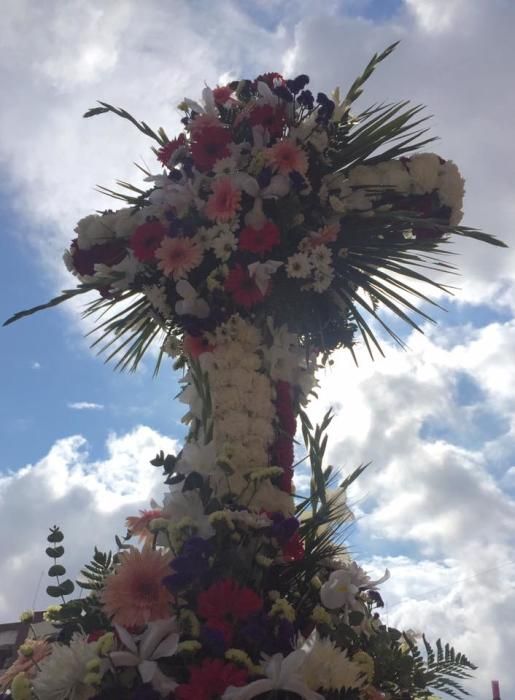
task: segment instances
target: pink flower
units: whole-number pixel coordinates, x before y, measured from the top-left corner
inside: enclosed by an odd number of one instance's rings
[[[231,220],[236,214],[240,207],[241,197],[241,191],[234,186],[230,177],[221,177],[214,182],[212,193],[207,202],[205,213],[211,219],[220,222],[225,222]]]
[[[173,597],[161,581],[169,574],[170,554],[163,554],[148,547],[144,547],[142,551],[134,549],[120,553],[120,563],[113,574],[107,577],[101,597],[105,613],[115,623],[125,627],[131,627],[144,625],[151,621],[170,617],[170,605],[173,601]]]
[[[154,535],[149,529],[149,525],[151,521],[162,516],[162,509],[154,509],[150,510],[139,510],[140,516],[130,516],[126,518],[126,524],[132,535],[137,535],[141,541],[152,541]]]
[[[267,158],[273,167],[275,165],[277,172],[283,175],[289,175],[293,170],[305,175],[308,168],[308,159],[305,152],[291,140],[282,140],[267,150]]]
[[[160,247],[155,251],[155,256],[158,261],[158,267],[165,275],[173,277],[176,280],[185,276],[191,270],[197,267],[201,262],[203,255],[199,246],[190,239],[179,236],[172,238],[168,237],[163,240]]]

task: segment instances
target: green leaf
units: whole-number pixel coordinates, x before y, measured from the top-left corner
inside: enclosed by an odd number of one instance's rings
[[[68,595],[72,593],[74,591],[75,587],[74,583],[69,579],[67,579],[59,585],[59,588],[61,592],[61,595]]]
[[[50,597],[57,598],[62,596],[62,594],[60,586],[55,586],[51,585],[46,588],[47,593]]]
[[[64,547],[60,546],[56,547],[48,547],[45,551],[48,556],[55,559],[62,557],[64,554]]]
[[[56,565],[51,566],[48,571],[48,576],[53,577],[63,576],[66,572],[66,570],[64,566],[58,564],[54,564]]]
[[[357,611],[351,611],[349,614],[349,624],[352,626],[359,626],[363,620],[365,616],[363,612]]]
[[[63,533],[61,532],[60,528],[56,527],[52,528],[49,536],[47,536],[47,541],[51,543],[57,543],[63,541],[64,537]]]

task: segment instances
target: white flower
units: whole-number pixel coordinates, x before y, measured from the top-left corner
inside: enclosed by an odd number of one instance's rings
[[[314,291],[318,293],[322,293],[328,289],[331,284],[333,280],[333,273],[331,269],[323,269],[319,268],[314,271],[313,278],[313,282],[312,287]]]
[[[238,688],[232,686],[228,688],[222,696],[222,700],[249,700],[272,690],[285,690],[296,694],[305,700],[324,700],[323,696],[313,691],[307,686],[302,677],[302,666],[306,658],[306,653],[300,649],[291,653],[285,658],[280,654],[276,654],[271,657],[264,657],[264,671],[266,678],[252,682],[246,686]]]
[[[238,168],[236,160],[234,157],[228,157],[217,160],[213,167],[214,174],[218,176],[231,175],[235,173]]]
[[[440,168],[440,159],[436,154],[426,153],[413,155],[407,163],[413,182],[414,194],[423,194],[431,192],[437,188],[438,176]]]
[[[153,307],[165,318],[170,318],[172,310],[167,300],[165,288],[155,285],[144,286],[142,291],[148,299]]]
[[[176,313],[180,315],[191,315],[200,318],[207,318],[210,310],[207,302],[199,297],[196,291],[190,283],[183,279],[180,279],[176,285],[176,291],[183,299],[177,302],[175,306]]]
[[[100,215],[92,214],[80,220],[75,228],[77,235],[77,243],[79,248],[83,250],[88,250],[94,245],[105,243],[114,238],[114,232],[113,228],[114,218],[113,214]]]
[[[319,245],[314,248],[311,253],[311,260],[313,264],[316,269],[320,269],[324,271],[331,265],[332,259],[332,255],[331,250],[324,245]]]
[[[177,470],[182,473],[186,474],[192,471],[196,471],[200,473],[207,474],[212,470],[216,460],[216,455],[213,440],[207,444],[203,444],[193,441],[187,443],[183,449],[181,456],[177,464]]]
[[[297,253],[288,258],[286,270],[288,278],[306,278],[310,275],[312,266],[310,259],[306,253]]]
[[[317,689],[338,690],[343,689],[360,688],[367,684],[367,678],[360,666],[348,658],[347,651],[337,647],[334,642],[327,638],[321,639],[315,631],[306,641],[302,647],[308,654],[302,670],[303,677],[310,688]]]
[[[226,231],[221,233],[211,242],[211,246],[215,254],[220,260],[224,262],[228,260],[232,253],[237,247],[237,240],[234,234],[230,231]]]
[[[157,660],[161,658],[168,658],[176,654],[179,638],[175,617],[148,623],[144,633],[134,638],[125,628],[115,624],[116,630],[121,641],[128,651],[115,651],[110,654],[110,659],[115,667],[137,666],[143,683],[151,683],[155,690],[163,694],[172,692],[178,684],[160,671],[158,667]]]
[[[110,267],[106,265],[97,263],[94,267],[95,271],[95,276],[108,279],[110,288],[116,291],[124,291],[133,283],[136,276],[141,269],[141,265],[137,258],[129,251],[122,260],[121,262]]]
[[[205,512],[202,501],[197,491],[190,491],[184,492],[176,490],[172,490],[169,494],[165,496],[163,510],[163,515],[177,522],[184,518],[190,518],[194,523],[200,537],[207,539],[214,535],[214,531]]]
[[[372,581],[366,572],[353,561],[340,569],[331,573],[327,582],[323,584],[320,591],[320,595],[322,602],[327,609],[335,609],[346,606],[352,609],[360,607],[356,597],[360,591],[374,589],[381,583],[389,579],[390,574],[387,568],[385,574],[378,580]]]
[[[86,684],[82,681],[88,672],[87,663],[96,658],[95,644],[88,644],[84,635],[75,634],[70,642],[69,646],[56,643],[52,645],[52,651],[51,655],[40,661],[40,670],[33,681],[34,690],[39,700],[87,700],[96,694],[98,690]]]
[[[263,263],[257,262],[253,263],[248,266],[249,276],[254,279],[256,285],[263,295],[266,293],[271,276],[283,265],[282,261],[269,260]]]

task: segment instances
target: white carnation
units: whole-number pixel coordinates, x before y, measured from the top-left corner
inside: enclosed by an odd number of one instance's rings
[[[408,162],[409,171],[413,182],[412,186],[414,194],[424,194],[432,192],[437,188],[438,177],[440,168],[440,159],[436,154],[426,153],[412,156]]]

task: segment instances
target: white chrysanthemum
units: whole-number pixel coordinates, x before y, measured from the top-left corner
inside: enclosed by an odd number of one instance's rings
[[[308,654],[302,668],[302,675],[307,685],[314,690],[320,689],[329,690],[353,689],[363,687],[367,682],[366,675],[358,664],[353,662],[348,658],[347,651],[339,648],[329,639],[320,639],[317,635],[313,640],[309,639],[303,648]]]
[[[379,163],[376,167],[378,172],[381,185],[386,188],[392,188],[401,193],[410,193],[411,178],[407,168],[400,160],[389,160],[383,163]]]
[[[156,285],[151,285],[143,287],[143,292],[153,307],[165,318],[170,318],[172,311],[170,306],[167,301],[166,293],[164,288]]]
[[[228,260],[233,252],[237,247],[237,240],[234,234],[230,231],[226,231],[221,233],[211,242],[211,246],[217,258],[224,262]]]
[[[236,172],[238,168],[236,158],[232,157],[228,157],[217,160],[213,167],[214,174],[218,176],[231,175]]]
[[[312,265],[307,253],[297,253],[288,258],[286,270],[288,278],[306,278],[310,276]]]
[[[322,293],[328,289],[331,284],[333,280],[333,272],[329,269],[316,269],[313,274],[313,280],[312,287],[314,291],[318,293]]]
[[[33,681],[33,688],[39,700],[87,700],[97,694],[97,689],[82,682],[88,672],[87,663],[96,658],[95,645],[87,643],[85,636],[75,633],[69,645],[57,644],[52,645],[52,654],[40,662],[40,670]]]

